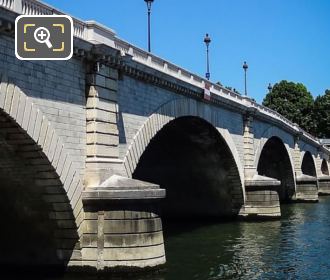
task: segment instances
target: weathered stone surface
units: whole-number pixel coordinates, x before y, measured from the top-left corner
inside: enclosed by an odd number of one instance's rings
[[[321,176],[323,177],[319,177],[318,180],[319,187],[318,192],[319,195],[330,195],[330,176]]]
[[[277,190],[280,185],[279,181],[275,179],[263,176],[258,175],[254,175],[251,180],[246,180],[245,183],[246,194],[245,203],[240,212],[240,216],[245,218],[260,219],[275,218],[279,218],[281,214],[278,190]]]
[[[317,178],[309,175],[302,174],[296,178],[296,189],[295,200],[303,202],[318,202],[318,191]]]

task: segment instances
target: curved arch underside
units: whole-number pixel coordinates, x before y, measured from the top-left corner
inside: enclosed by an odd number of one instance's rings
[[[306,151],[303,157],[301,168],[302,169],[302,173],[311,176],[316,177],[316,170],[314,162],[312,155],[309,151]]]
[[[277,137],[271,137],[266,143],[263,148],[261,152],[260,157],[257,168],[258,174],[269,177],[277,179],[281,181],[281,185],[279,189],[279,197],[280,201],[290,201],[295,192],[295,186],[294,177],[290,160],[288,153],[281,139]]]
[[[233,157],[225,141],[214,127],[206,121],[198,117],[187,116],[177,118],[171,121],[160,130],[151,141],[142,155],[133,174],[133,178],[156,183],[166,190],[167,196],[163,203],[163,217],[172,219],[179,218],[193,219],[198,218],[229,216],[237,213],[243,203],[243,194],[238,170]]]
[[[1,233],[2,247],[0,251],[0,265],[13,265],[27,268],[45,266],[66,266],[70,258],[78,239],[77,230],[72,210],[62,183],[54,169],[41,149],[7,114],[0,110],[0,207],[2,215],[2,222]]]
[[[321,171],[323,175],[329,175],[329,169],[327,163],[325,159],[323,159],[321,165]]]

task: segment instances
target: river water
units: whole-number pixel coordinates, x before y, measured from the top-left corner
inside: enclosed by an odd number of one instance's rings
[[[84,280],[105,279],[164,280],[207,279],[211,280],[222,279],[311,279],[330,279],[330,197],[321,199],[318,204],[291,204],[282,206],[282,218],[276,221],[250,222],[241,222],[237,221],[217,224],[172,225],[165,234],[167,261],[166,265],[160,272],[143,274],[136,276],[125,276],[97,278],[67,275],[56,279],[74,280],[79,279]]]

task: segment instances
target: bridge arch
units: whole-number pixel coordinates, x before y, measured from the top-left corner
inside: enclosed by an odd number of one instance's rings
[[[240,161],[234,143],[229,134],[216,127],[216,122],[213,115],[194,100],[184,99],[177,99],[164,105],[151,115],[138,132],[129,148],[124,161],[127,176],[156,183],[161,183],[157,179],[148,177],[143,170],[152,167],[147,162],[153,162],[155,165],[155,157],[151,155],[151,151],[162,157],[162,160],[170,160],[172,165],[180,161],[177,156],[175,161],[168,158],[166,154],[162,153],[166,141],[178,144],[178,148],[173,147],[174,152],[172,156],[182,152],[186,157],[189,153],[189,146],[193,152],[190,159],[186,158],[188,167],[191,160],[200,161],[200,169],[206,162],[202,165],[203,160],[201,156],[201,152],[204,148],[205,156],[209,161],[214,163],[208,172],[204,167],[203,172],[197,172],[197,174],[215,172],[212,174],[208,174],[205,183],[214,186],[210,179],[213,175],[217,179],[219,184],[224,183],[226,179],[232,189],[213,189],[213,194],[217,195],[221,192],[227,199],[230,195],[229,203],[232,205],[231,214],[237,214],[240,207],[244,201],[244,193],[242,185],[241,175],[239,169]],[[215,208],[211,209],[208,214],[213,215],[227,215],[228,213],[222,209],[224,201],[220,201],[219,205]],[[223,157],[223,161],[220,160],[221,156],[214,154],[214,158],[206,150],[211,147],[219,150]],[[188,168],[184,168],[183,164],[178,167],[185,171],[186,177],[188,176]],[[220,169],[227,166],[227,171],[222,173]],[[167,196],[171,197],[171,190],[167,190]],[[164,182],[160,186],[169,185],[169,183]],[[215,170],[218,163],[219,170]],[[203,142],[207,143],[204,147]],[[190,180],[189,183],[194,184]],[[211,202],[206,208],[212,204]]]
[[[305,151],[302,158],[301,167],[302,173],[307,175],[315,177],[317,176],[316,167],[316,166],[313,155],[309,151]]]
[[[257,170],[259,175],[275,178],[281,181],[281,186],[279,190],[279,195],[280,201],[289,201],[293,197],[296,188],[294,175],[293,166],[290,159],[290,155],[286,146],[280,138],[276,136],[272,136],[263,144],[257,164]]]
[[[291,148],[294,148],[294,140],[291,136],[289,140],[285,135],[284,131],[279,128],[275,126],[272,126],[267,129],[264,132],[261,139],[259,144],[256,149],[255,156],[255,161],[254,159],[255,166],[258,166],[258,162],[260,158],[261,153],[264,147],[264,146],[269,139],[273,137],[276,137],[280,139],[284,145],[289,157],[291,166],[292,167],[292,171],[294,174],[294,163],[293,158],[291,152]]]
[[[321,165],[321,173],[324,175],[330,175],[329,172],[329,167],[327,162],[326,159],[323,159]]]
[[[17,232],[7,232],[5,236],[21,236],[23,240],[17,240],[13,243],[20,247],[12,247],[10,253],[1,250],[4,254],[0,254],[0,263],[5,264],[15,260],[15,265],[62,266],[68,266],[70,261],[79,260],[77,246],[79,238],[78,230],[82,207],[81,196],[82,184],[80,180],[80,175],[62,141],[51,124],[42,112],[32,100],[4,74],[1,74],[0,96],[0,179],[3,183],[0,188],[5,195],[0,197],[0,207],[4,208],[5,213],[10,213],[8,222],[15,225],[9,229]],[[19,224],[17,218],[22,224],[22,228],[17,228]],[[23,237],[19,232],[25,233]],[[7,237],[3,237],[4,243]]]

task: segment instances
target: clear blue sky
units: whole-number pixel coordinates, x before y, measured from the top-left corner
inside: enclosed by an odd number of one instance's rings
[[[219,81],[224,85],[233,87],[243,92],[244,85],[242,64],[245,59],[249,65],[248,74],[248,93],[260,103],[267,91],[268,82],[274,83],[283,79],[305,84],[314,97],[324,93],[325,89],[330,89],[330,0],[325,0],[155,0],[152,6],[152,52],[161,57],[204,77],[205,69],[205,47],[203,40],[205,33],[209,33],[212,40],[210,47],[211,73],[211,80],[215,82]],[[147,28],[146,5],[143,0],[81,0],[77,1],[59,0],[47,0],[46,2],[72,15],[85,20],[93,19],[115,30],[118,37],[142,48],[147,49]]]

